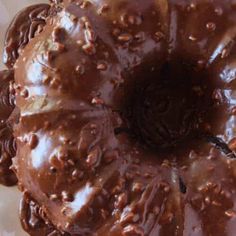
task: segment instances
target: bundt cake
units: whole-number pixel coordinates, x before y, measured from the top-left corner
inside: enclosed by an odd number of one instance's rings
[[[6,172],[14,185],[17,179],[19,188],[24,194],[20,208],[22,226],[31,235],[106,236],[219,236],[236,234],[236,97],[234,89],[236,85],[236,2],[231,0],[63,0],[29,7],[18,14],[9,28],[6,37],[4,53],[4,61],[10,70],[1,73],[1,86],[6,92],[1,93],[1,102],[9,96],[11,109],[5,110],[5,104],[0,103],[2,123],[8,134],[1,136],[2,154],[0,165],[2,183],[6,182]],[[4,150],[5,140],[12,140]],[[10,150],[4,163],[6,150]],[[4,84],[10,80],[10,86]]]

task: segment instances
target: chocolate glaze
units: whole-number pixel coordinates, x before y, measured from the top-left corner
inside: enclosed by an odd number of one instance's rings
[[[50,5],[46,4],[38,4],[36,5],[30,6],[18,13],[10,25],[6,33],[4,49],[3,61],[7,67],[12,68],[16,61],[18,57],[20,52],[28,43],[30,39],[31,39],[41,32],[46,22],[46,19],[50,13]]]
[[[0,128],[0,183],[8,186],[15,185],[17,181],[17,179],[14,173],[10,168],[12,164],[12,159],[15,155],[15,143],[13,135],[12,126],[9,118],[13,111],[14,107],[14,96],[10,92],[9,84],[13,82],[14,78],[13,71],[1,71],[0,74],[0,123],[1,121]]]
[[[14,130],[18,148],[14,164],[20,188],[27,196],[22,206],[22,220],[24,227],[31,235],[50,234],[51,223],[58,231],[73,235],[148,236],[165,235],[234,235],[236,222],[235,193],[236,179],[236,162],[234,152],[236,148],[235,133],[235,45],[236,27],[235,4],[233,0],[168,0],[105,0],[83,1],[64,0],[64,9],[46,23],[45,30],[31,40],[23,50],[15,66],[16,104],[20,111],[20,119]],[[42,221],[51,221],[50,226],[29,226],[32,216]],[[39,214],[36,208],[40,209],[43,214]]]

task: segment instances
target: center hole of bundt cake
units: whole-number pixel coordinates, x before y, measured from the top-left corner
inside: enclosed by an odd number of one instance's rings
[[[135,79],[135,86],[129,94],[130,100],[126,109],[125,115],[128,122],[131,135],[147,146],[156,149],[168,149],[176,147],[180,145],[186,145],[186,142],[191,142],[200,135],[207,132],[207,130],[211,125],[211,120],[209,113],[214,105],[213,95],[214,87],[212,80],[205,70],[201,70],[192,65],[182,62],[167,62],[159,69],[143,70]]]

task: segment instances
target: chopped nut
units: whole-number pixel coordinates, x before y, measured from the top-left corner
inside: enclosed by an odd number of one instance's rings
[[[132,40],[132,35],[127,33],[124,33],[118,36],[118,40],[122,42],[128,42]]]
[[[216,27],[216,24],[212,22],[210,22],[206,24],[206,26],[209,31],[215,31]]]
[[[35,149],[37,146],[39,141],[37,135],[35,134],[31,134],[30,138],[29,139],[29,143],[28,141],[29,146],[31,149]]]

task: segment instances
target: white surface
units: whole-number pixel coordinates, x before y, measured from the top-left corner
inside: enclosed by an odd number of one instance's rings
[[[25,236],[27,235],[23,232],[19,223],[18,213],[19,205],[20,194],[17,188],[7,188],[0,186],[0,236]],[[8,24],[15,14],[17,12],[25,6],[36,3],[45,2],[44,0],[0,0],[0,56],[2,53],[2,48],[4,37]],[[2,56],[1,55],[0,63],[0,69],[5,68],[2,64]]]

